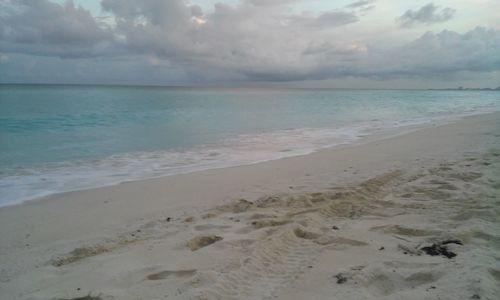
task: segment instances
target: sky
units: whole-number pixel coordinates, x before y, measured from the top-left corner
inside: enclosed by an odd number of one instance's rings
[[[500,0],[441,0],[437,1],[363,0],[83,0],[0,0],[0,83],[34,83],[225,86],[261,86],[339,88],[421,88],[500,87]]]

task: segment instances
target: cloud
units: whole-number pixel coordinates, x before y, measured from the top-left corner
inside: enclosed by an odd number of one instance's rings
[[[355,71],[356,75],[383,79],[405,77],[441,77],[463,72],[488,72],[500,70],[500,54],[497,50],[500,46],[500,30],[479,27],[462,34],[447,30],[442,31],[438,33],[428,32],[411,42],[396,48],[388,49],[373,49],[369,55],[359,62],[363,67]]]
[[[154,55],[182,65],[193,74],[203,73],[207,68],[217,73],[226,72],[232,76],[236,74],[248,77],[269,72],[272,67],[279,73],[292,65],[301,65],[301,52],[317,39],[322,39],[333,29],[357,22],[357,17],[352,13],[340,11],[332,11],[318,14],[310,13],[293,14],[276,3],[289,3],[289,1],[273,1],[275,5],[267,4],[264,8],[259,1],[249,1],[236,5],[216,4],[213,12],[206,14],[194,14],[184,2],[179,0],[165,1],[153,0],[128,2],[113,0],[104,0],[102,4],[104,9],[116,16],[117,22],[116,33],[124,37],[124,45],[129,51],[139,54]]]
[[[441,74],[464,71],[473,71],[484,72],[500,70],[500,36],[500,30],[489,29],[482,27],[478,27],[463,34],[447,30],[442,31],[437,34],[430,32],[426,33],[401,49],[403,53],[399,55],[411,57],[414,61],[406,65],[412,67],[418,73],[424,74],[428,73]]]
[[[454,9],[447,7],[441,9],[437,6],[432,3],[430,3],[417,10],[408,10],[400,17],[396,20],[399,22],[401,27],[410,27],[418,23],[425,24],[441,23],[452,19],[456,11]]]
[[[0,6],[6,13],[0,14],[0,48],[4,51],[11,51],[44,55],[57,55],[63,57],[74,57],[98,55],[99,49],[110,43],[113,39],[113,35],[103,22],[102,24],[86,10],[76,6],[70,0],[62,5],[43,0],[32,1],[26,0],[11,1],[3,0]]]
[[[272,6],[288,4],[296,2],[299,2],[296,0],[246,0],[250,3],[256,6]]]
[[[114,76],[137,80],[142,77],[155,82],[178,79],[187,82],[265,81],[278,82],[351,78],[388,79],[406,77],[426,78],[463,72],[483,72],[500,71],[500,30],[479,27],[466,33],[459,33],[447,30],[438,33],[428,32],[410,42],[393,41],[389,44],[381,39],[365,39],[352,29],[361,22],[360,8],[370,6],[373,1],[359,1],[350,4],[348,10],[344,7],[321,12],[299,12],[289,8],[296,0],[245,0],[233,5],[217,3],[212,10],[204,11],[201,7],[182,0],[101,0],[102,7],[113,20],[113,27],[102,22],[88,11],[69,2],[61,5],[44,0],[34,1],[12,1],[0,0],[5,12],[0,14],[0,52],[9,56],[9,65],[12,71],[19,53],[54,58],[67,58],[64,62],[54,59],[44,60],[60,67],[67,73],[73,70],[67,60],[75,62],[79,74],[86,74],[92,78],[110,78]],[[413,22],[433,22],[446,19],[447,11],[430,4],[416,11],[405,12]],[[92,63],[84,63],[82,58],[92,58]],[[107,77],[102,74],[107,68],[110,73]]]
[[[362,1],[357,1],[349,4],[344,7],[354,12],[360,13],[364,13],[374,9],[376,6],[374,5],[376,1],[377,0],[360,0]]]
[[[375,0],[360,0],[347,5],[345,6],[348,8],[354,9],[361,8],[368,6],[369,6],[375,2],[377,1]]]
[[[3,63],[9,61],[9,56],[2,53],[0,53],[0,63]]]
[[[392,48],[366,47],[359,45],[340,47],[327,43],[310,48],[303,52],[304,56],[311,56],[310,60],[304,59],[302,61],[309,61],[311,65],[291,66],[287,69],[280,69],[272,68],[265,70],[246,72],[245,75],[255,80],[262,78],[273,81],[306,80],[319,80],[350,77],[367,78],[382,80],[405,78],[442,78],[465,72],[485,72],[500,71],[500,31],[478,27],[470,31],[462,34],[447,30],[438,33],[428,32],[407,44]]]
[[[331,11],[316,16],[316,15],[305,14],[292,16],[288,19],[292,22],[290,23],[297,25],[301,27],[324,28],[328,29],[329,28],[337,27],[353,23],[359,21],[358,17],[353,13],[338,11]]]

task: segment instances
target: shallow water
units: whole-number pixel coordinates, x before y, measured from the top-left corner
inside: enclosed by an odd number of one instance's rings
[[[0,85],[0,206],[55,193],[114,184],[120,182],[236,165],[248,164],[290,156],[306,154],[322,148],[353,142],[364,136],[391,128],[455,120],[463,116],[497,111],[500,107],[500,93],[485,91],[342,90],[260,89],[218,89],[145,87]]]

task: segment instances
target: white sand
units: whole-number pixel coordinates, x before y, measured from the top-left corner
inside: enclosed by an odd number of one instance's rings
[[[470,299],[497,299],[500,292],[500,113],[467,118],[454,124],[424,129],[396,137],[321,151],[311,155],[284,159],[255,165],[206,171],[65,194],[0,209],[0,299],[69,299],[91,295],[101,299]],[[452,240],[444,247],[457,257],[429,256],[421,248]]]

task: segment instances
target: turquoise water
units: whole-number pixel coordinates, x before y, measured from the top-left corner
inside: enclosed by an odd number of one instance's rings
[[[500,93],[484,91],[431,91],[385,90],[358,91],[350,90],[252,89],[216,89],[144,87],[0,85],[0,205],[8,204],[60,192],[113,184],[126,181],[189,172],[197,170],[254,163],[283,157],[309,153],[318,149],[352,142],[363,136],[391,128],[440,121],[447,122],[463,116],[496,111],[500,109]]]

